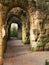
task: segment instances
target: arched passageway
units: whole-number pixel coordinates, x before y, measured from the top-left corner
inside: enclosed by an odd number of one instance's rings
[[[18,32],[22,33],[22,21],[20,19],[13,15],[13,17],[9,18],[7,23],[8,29],[8,40],[10,37],[10,29],[12,24],[17,24],[18,26]],[[19,32],[19,30],[20,30],[20,31]],[[21,33],[21,35],[22,35],[22,34]]]
[[[18,18],[22,21],[20,22],[16,22],[20,25],[19,26],[22,26],[22,38],[23,43],[29,43],[26,41],[29,41],[29,35],[27,35],[29,32],[29,28],[28,30],[29,25],[27,24],[29,24],[28,19],[28,14],[26,14],[26,12],[22,9],[18,7],[16,8],[14,8],[11,10],[10,11],[8,14],[8,18],[10,15],[10,18],[6,20],[8,20],[13,17],[14,15],[16,17],[17,15],[17,19]],[[7,25],[9,23],[10,24],[8,21]],[[20,27],[20,28],[21,28],[21,27]]]
[[[23,43],[29,43],[30,40],[30,42],[31,50],[35,51],[40,50],[40,51],[43,50],[41,51],[45,50],[49,50],[49,12],[48,3],[44,1],[46,0],[41,1],[41,0],[40,1],[39,3],[39,0],[13,0],[15,1],[12,0],[8,1],[10,0],[5,1],[7,0],[2,0],[4,1],[0,0],[0,61],[1,65],[3,64],[3,61],[4,51],[6,47],[7,41],[9,37],[8,32],[9,34],[10,23],[6,22],[12,17],[13,17],[14,14],[17,18],[21,19],[22,23],[22,39]],[[3,33],[4,30],[4,35]]]
[[[12,22],[9,22],[10,19],[14,16],[22,20],[22,39],[23,43],[30,43],[28,42],[29,40],[29,36],[27,35],[29,32],[28,25],[26,24],[30,24],[28,22],[28,17],[27,19],[28,16],[24,10],[19,7],[15,7],[17,8],[13,8],[8,12],[10,13],[6,13],[6,19],[3,21],[7,21],[3,23],[5,32],[4,38],[3,36],[2,40],[4,44],[2,45],[4,46],[2,51],[3,53],[1,54],[3,54],[7,47],[7,40],[9,39],[10,35],[10,27]],[[17,22],[20,27],[21,23],[19,21],[18,23],[19,19]],[[15,22],[16,24],[16,20],[14,18]],[[14,9],[15,9],[15,10],[14,11]],[[1,20],[2,20],[2,19],[1,18]],[[4,32],[3,31],[3,33],[4,33]],[[28,37],[27,38],[27,36],[28,36]],[[28,40],[27,41],[27,39],[28,39]],[[2,57],[3,57],[3,56],[2,55]],[[1,59],[1,61],[2,61],[2,60]]]
[[[5,56],[8,51],[8,49],[10,49],[11,48],[11,53],[9,53],[9,55],[12,53],[14,57],[16,53],[20,54],[19,53],[22,54],[23,53],[23,54],[27,52],[23,52],[26,49],[27,50],[29,49],[29,46],[26,45],[25,47],[24,43],[28,43],[29,44],[29,40],[28,40],[27,34],[29,33],[28,31],[29,31],[29,29],[27,29],[28,27],[27,25],[29,23],[27,22],[29,20],[27,19],[26,13],[24,12],[24,14],[23,13],[21,17],[17,15],[20,15],[18,12],[17,14],[13,14],[13,12],[9,14],[8,20],[7,20],[7,26],[9,27],[7,29],[9,30],[7,32],[8,33],[8,37],[7,38],[9,39],[10,38],[10,28],[12,23],[17,23],[19,28],[18,29],[22,29],[22,32],[21,33],[22,33],[22,41],[21,40],[11,40],[12,43],[7,43],[7,46],[6,46],[7,47],[6,53],[5,53]],[[12,58],[12,55],[10,56]],[[13,54],[13,52],[15,53]],[[22,17],[24,17],[22,18]],[[20,31],[19,32],[20,33]],[[22,43],[22,42],[24,42]],[[9,47],[11,47],[9,48]],[[13,51],[13,50],[15,50]],[[18,8],[19,9],[19,8]],[[12,11],[13,11],[13,10]],[[17,52],[18,51],[18,52]],[[21,52],[21,53],[20,52]],[[4,58],[5,58],[5,57]]]
[[[22,40],[22,29],[20,28],[19,27],[17,23],[12,23],[10,29],[10,39],[14,38],[15,36],[15,40],[16,39],[19,40],[17,39]]]

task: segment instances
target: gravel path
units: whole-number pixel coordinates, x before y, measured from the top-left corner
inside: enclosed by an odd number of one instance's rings
[[[8,41],[8,45],[6,53],[4,55],[4,64],[2,65],[45,65],[45,60],[48,59],[49,61],[49,52],[48,51],[40,52],[32,52],[29,47],[29,45],[25,45],[20,41],[22,40],[15,40],[17,39]]]

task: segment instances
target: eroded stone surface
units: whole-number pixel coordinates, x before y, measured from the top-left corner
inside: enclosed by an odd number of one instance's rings
[[[40,10],[36,9],[38,10],[34,10],[31,14],[30,12],[30,41],[32,48],[33,49],[37,50],[35,49],[39,46],[44,47],[47,43],[48,41],[49,43],[49,33],[48,28],[49,30],[49,24],[47,20],[48,20],[48,15],[39,9]],[[47,26],[46,27],[46,25],[47,25]]]

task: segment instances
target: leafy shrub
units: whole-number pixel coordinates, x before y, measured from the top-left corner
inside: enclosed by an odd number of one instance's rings
[[[45,65],[49,65],[49,60],[46,60],[45,63]]]
[[[13,27],[11,31],[11,37],[18,37],[18,29],[17,31],[16,27]]]

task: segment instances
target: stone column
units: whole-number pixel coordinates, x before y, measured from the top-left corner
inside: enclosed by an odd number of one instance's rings
[[[26,22],[22,21],[22,42],[25,43],[26,43]]]
[[[28,27],[27,29],[28,25],[27,26],[28,22],[27,15],[26,16],[22,16],[22,39],[23,43],[28,43],[28,36],[27,38],[28,34],[27,36],[28,32]]]
[[[39,51],[43,51],[43,49],[46,43],[46,37],[47,39],[46,35],[46,32],[44,28],[45,22],[45,18],[46,20],[45,15],[46,14],[42,13],[44,12],[39,9],[35,10],[34,9],[31,13],[30,11],[30,42],[31,48],[33,51],[38,50]]]
[[[5,52],[7,48],[7,35],[8,37],[7,33],[8,35],[7,31],[8,33],[8,29],[5,23],[2,27],[3,27],[2,30],[3,30],[2,33],[3,37],[2,35],[3,39],[4,51]],[[4,36],[3,34],[4,31]]]
[[[2,6],[0,3],[0,65],[4,64],[3,63],[3,50],[2,39],[2,12],[1,14],[2,10],[1,12]]]
[[[34,21],[34,17],[35,11],[31,13],[30,14],[30,40],[31,50],[36,50],[37,45],[35,40],[36,40],[37,35],[35,35],[36,30],[38,26],[37,25]],[[35,17],[36,17],[36,16],[35,15]]]

